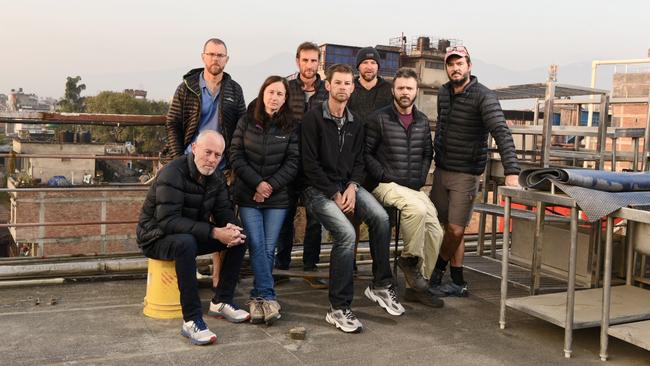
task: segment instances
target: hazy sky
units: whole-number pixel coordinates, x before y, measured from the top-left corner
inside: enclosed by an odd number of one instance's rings
[[[43,96],[61,97],[66,76],[81,75],[85,82],[91,75],[133,74],[133,84],[122,88],[149,87],[147,79],[137,80],[138,73],[179,69],[178,80],[166,90],[151,90],[151,97],[169,98],[183,71],[200,65],[201,48],[205,39],[216,36],[226,41],[231,59],[226,69],[246,72],[246,67],[278,54],[293,53],[297,44],[305,40],[362,46],[388,43],[388,39],[404,33],[408,37],[425,35],[462,39],[474,58],[512,70],[526,70],[555,63],[562,65],[599,59],[647,57],[650,44],[650,1],[514,1],[355,1],[351,0],[305,1],[143,1],[131,0],[91,1],[87,0],[67,1],[3,0],[0,7],[0,94],[19,86]],[[102,85],[88,85],[88,93],[108,88]]]

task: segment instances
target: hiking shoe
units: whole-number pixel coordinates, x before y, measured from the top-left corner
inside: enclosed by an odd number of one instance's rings
[[[444,305],[444,301],[438,296],[432,294],[428,292],[420,292],[410,288],[406,288],[404,296],[404,301],[411,302],[418,302],[424,305],[434,308],[442,308]]]
[[[214,304],[211,300],[208,315],[219,318],[223,318],[231,322],[236,323],[243,322],[250,319],[250,314],[244,310],[240,309],[237,309],[234,305],[226,303],[222,303]]]
[[[444,274],[444,272],[434,268],[434,269],[431,274],[429,281],[429,287],[435,286],[439,286],[441,285]]]
[[[305,282],[312,288],[315,289],[326,289],[329,287],[328,283],[324,280],[320,278],[310,277],[304,277]]]
[[[205,345],[214,343],[217,341],[217,337],[214,333],[210,331],[202,318],[199,318],[195,320],[183,323],[181,330],[181,334],[185,337],[189,338],[191,343],[197,345]]]
[[[331,307],[327,314],[325,319],[329,324],[333,325],[338,329],[344,332],[349,333],[357,333],[361,332],[362,328],[362,324],[352,312],[349,308],[345,309],[332,309]]]
[[[415,289],[419,291],[426,291],[429,286],[426,280],[422,275],[417,267],[418,257],[404,257],[400,256],[397,260],[397,264],[404,274],[405,279],[407,283],[410,287]]]
[[[266,300],[262,300],[262,306],[264,317],[264,321],[268,327],[269,326],[272,325],[275,321],[281,318],[280,312],[281,308],[280,304],[275,300],[268,300],[264,299]]]
[[[468,297],[468,285],[465,281],[461,286],[452,282],[450,282],[442,285],[438,288],[440,292],[444,293],[447,296],[464,297]]]
[[[402,315],[405,311],[404,307],[400,303],[397,298],[394,287],[392,285],[385,288],[376,288],[372,284],[365,289],[364,293],[367,298],[376,303],[385,310],[391,315],[397,316]]]
[[[248,302],[250,315],[250,322],[254,324],[259,324],[264,322],[264,312],[262,304],[262,299],[258,298],[256,299],[252,299]]]

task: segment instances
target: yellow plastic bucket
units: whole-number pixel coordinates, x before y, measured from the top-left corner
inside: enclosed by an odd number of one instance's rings
[[[182,318],[182,309],[180,303],[180,296],[175,268],[175,261],[171,261],[148,259],[148,267],[147,286],[143,312],[146,316],[157,319],[171,319]]]

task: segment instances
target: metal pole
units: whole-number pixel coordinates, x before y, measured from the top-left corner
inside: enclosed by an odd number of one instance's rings
[[[545,98],[544,117],[542,140],[542,167],[549,167],[550,159],[552,121],[553,113],[553,105],[555,90],[555,82],[550,80],[547,83]]]
[[[539,201],[536,206],[535,223],[535,229],[533,245],[533,254],[531,264],[531,282],[530,295],[535,295],[540,285],[540,279],[543,245],[543,237],[545,214],[545,205],[543,202]]]
[[[505,195],[504,222],[504,226],[502,250],[501,286],[500,305],[500,314],[499,323],[500,329],[505,329],[506,325],[506,303],[508,287],[508,273],[509,251],[510,229],[511,207],[511,197],[507,195]]]
[[[604,155],[606,148],[606,144],[608,121],[608,111],[609,99],[606,94],[601,94],[600,107],[600,116],[599,121],[598,132],[597,151],[599,155],[599,159],[597,169],[604,169],[605,156]]]
[[[634,245],[635,241],[634,234],[634,230],[635,222],[628,220],[627,224],[626,241],[626,285],[630,286],[633,284],[634,266]]]
[[[607,220],[606,233],[605,260],[603,286],[602,309],[601,325],[600,344],[600,357],[601,361],[607,361],[608,334],[608,330],[610,318],[611,292],[612,253],[612,244],[613,218],[608,215]]]
[[[571,240],[569,258],[569,269],[567,289],[566,309],[565,328],[564,354],[565,358],[570,358],[572,351],[572,335],[574,319],[575,287],[576,265],[577,242],[578,222],[578,208],[574,205],[571,209],[571,219],[570,230]]]
[[[648,109],[646,113],[645,128],[645,134],[643,138],[643,172],[647,172],[650,167],[648,166],[648,162],[650,151],[650,96],[648,96]]]

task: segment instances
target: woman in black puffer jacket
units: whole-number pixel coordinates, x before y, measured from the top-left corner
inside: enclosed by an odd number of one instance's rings
[[[266,79],[261,88],[256,101],[244,116],[239,120],[231,142],[230,154],[231,164],[236,176],[233,190],[234,200],[240,207],[240,215],[248,240],[252,270],[254,274],[254,287],[251,291],[250,311],[252,323],[266,322],[270,324],[280,317],[280,306],[276,300],[272,274],[274,255],[279,233],[292,200],[291,183],[297,175],[300,158],[296,125],[285,102],[289,99],[289,90],[287,81],[279,76],[271,76]]]

